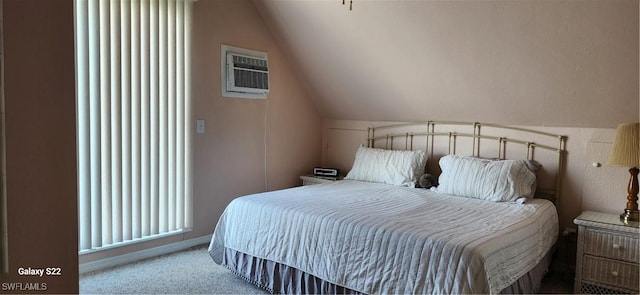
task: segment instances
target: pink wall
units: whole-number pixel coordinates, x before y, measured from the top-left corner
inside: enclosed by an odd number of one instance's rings
[[[34,283],[52,293],[78,293],[76,160],[75,147],[75,90],[73,18],[73,0],[3,0],[3,6],[5,103],[6,109],[6,149],[9,262],[9,273],[0,277],[0,283]],[[18,275],[17,270],[21,268],[61,268],[62,276],[27,277]],[[24,293],[39,293],[36,289]]]
[[[194,3],[193,75],[194,118],[206,120],[206,134],[195,134],[194,208],[195,218],[194,236],[210,234],[221,212],[232,198],[246,194],[294,186],[300,183],[298,176],[309,171],[320,162],[321,119],[310,98],[299,84],[298,75],[290,66],[288,57],[282,52],[250,0],[237,1],[224,1],[199,1]],[[222,44],[265,52],[269,55],[271,89],[267,100],[227,98],[221,96],[220,82],[220,49]]]

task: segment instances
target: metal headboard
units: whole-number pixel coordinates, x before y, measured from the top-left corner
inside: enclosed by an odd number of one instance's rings
[[[471,140],[471,156],[484,157],[481,153],[481,144],[485,144],[489,141],[496,145],[490,150],[497,151],[497,159],[507,159],[507,144],[511,146],[515,145],[526,150],[526,159],[535,160],[536,149],[540,149],[556,153],[557,169],[554,179],[554,189],[540,189],[536,192],[537,197],[549,199],[555,203],[559,200],[565,165],[566,144],[567,136],[559,135],[525,128],[486,123],[472,122],[437,121],[428,121],[424,122],[416,122],[388,125],[368,128],[367,142],[369,147],[379,147],[387,149],[397,149],[414,150],[414,146],[418,139],[424,139],[426,152],[430,159],[434,159],[434,145],[437,138],[443,138],[448,141],[448,154],[457,154],[458,147],[460,138],[467,138]],[[445,131],[436,131],[436,126],[446,126],[450,127],[457,126],[467,127],[471,132]],[[399,129],[413,129],[408,132],[393,132]],[[514,135],[502,136],[508,132],[513,132]],[[384,142],[384,146],[375,146],[379,142]],[[545,143],[540,143],[532,138],[538,139]],[[398,140],[403,146],[397,147]],[[494,132],[486,132],[487,128]],[[388,133],[382,132],[387,129]]]

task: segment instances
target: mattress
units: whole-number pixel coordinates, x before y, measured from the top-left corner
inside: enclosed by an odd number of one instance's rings
[[[494,202],[447,195],[424,189],[400,187],[385,184],[343,180],[325,184],[299,187],[237,198],[230,203],[219,220],[210,243],[209,251],[215,263],[222,264],[225,248],[292,267],[330,283],[364,293],[498,293],[528,272],[541,261],[555,243],[558,232],[558,222],[556,208],[550,201],[532,198],[523,204],[512,202]]]

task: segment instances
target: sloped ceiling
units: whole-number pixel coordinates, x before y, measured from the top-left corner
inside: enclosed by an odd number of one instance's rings
[[[638,0],[552,1],[451,1],[353,0],[353,11],[339,0],[253,0],[266,25],[290,57],[298,72],[300,80],[314,99],[324,118],[334,119],[407,121],[422,120],[463,120],[539,126],[590,127],[613,127],[622,122],[637,121],[639,116],[638,35]]]

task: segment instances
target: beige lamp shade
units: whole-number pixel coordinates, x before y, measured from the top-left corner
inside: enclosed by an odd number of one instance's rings
[[[608,165],[615,166],[637,167],[640,166],[640,123],[629,123],[627,124],[620,124],[617,128],[615,139],[612,148],[608,162]]]

